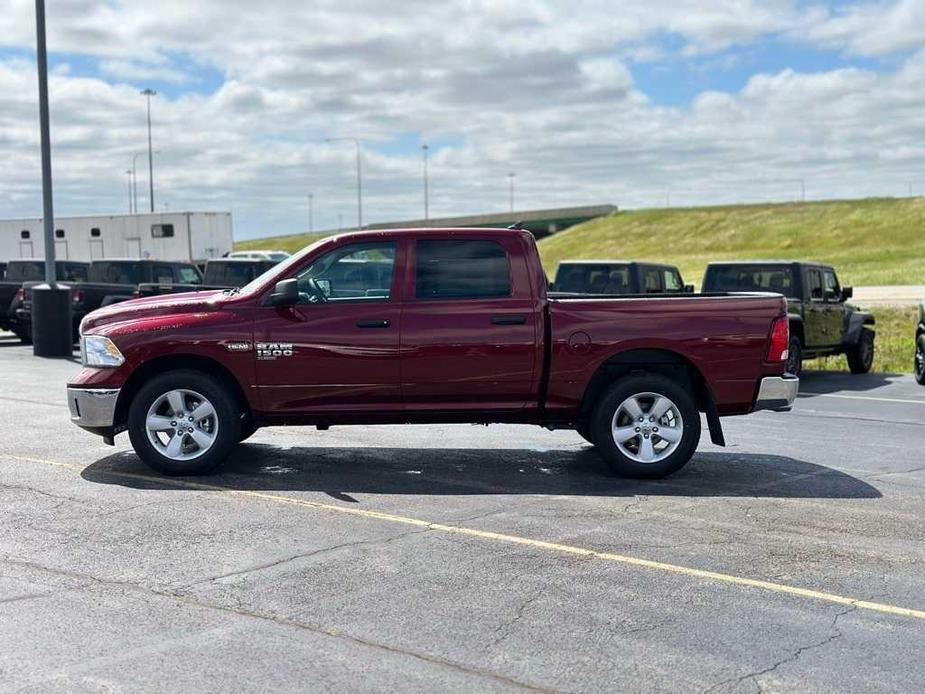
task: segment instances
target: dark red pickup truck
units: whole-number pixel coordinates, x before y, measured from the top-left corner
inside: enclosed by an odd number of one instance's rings
[[[67,397],[73,422],[111,442],[115,434],[127,430],[136,453],[151,466],[167,474],[203,474],[222,462],[237,443],[265,425],[358,425],[408,423],[529,423],[551,428],[573,428],[593,444],[617,474],[662,477],[687,464],[699,443],[703,411],[714,443],[724,443],[719,416],[745,414],[760,409],[789,410],[800,381],[784,374],[789,335],[785,299],[772,293],[601,297],[550,294],[532,234],[521,230],[417,229],[347,234],[321,240],[240,289],[131,300],[93,312],[81,323],[84,370],[68,385]]]

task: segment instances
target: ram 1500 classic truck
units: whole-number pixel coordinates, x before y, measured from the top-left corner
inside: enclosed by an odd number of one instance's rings
[[[701,436],[701,412],[705,413],[713,442],[723,443],[720,416],[746,414],[760,409],[789,410],[797,394],[798,379],[784,375],[789,336],[785,299],[775,294],[666,295],[617,298],[550,294],[533,237],[528,231],[488,229],[416,229],[360,232],[323,239],[236,291],[190,293],[133,300],[90,313],[80,326],[83,369],[66,387],[72,422],[111,441],[126,429],[137,453],[147,464],[167,474],[205,473],[225,459],[236,444],[264,425],[364,425],[393,423],[506,422],[578,429],[619,475],[659,477],[679,469],[692,457]]]
[[[769,291],[782,294],[787,298],[791,333],[787,372],[800,376],[803,359],[823,356],[845,354],[851,372],[855,374],[868,373],[872,367],[875,347],[874,316],[848,303],[853,293],[852,287],[841,287],[835,271],[831,266],[815,262],[773,261],[731,261],[708,263],[702,284],[703,291]]]
[[[602,260],[564,260],[559,263],[551,290],[558,292],[588,294],[615,295],[666,293],[693,293],[693,286],[684,284],[679,269],[673,265],[640,261]]]

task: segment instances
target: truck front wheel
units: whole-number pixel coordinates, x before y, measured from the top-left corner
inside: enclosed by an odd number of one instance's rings
[[[690,460],[699,442],[701,429],[699,412],[690,394],[678,384],[661,375],[646,374],[621,378],[601,397],[595,407],[591,422],[592,431],[597,449],[613,471],[621,476],[640,478],[660,478],[679,470]]]
[[[914,364],[914,372],[916,380],[920,385],[925,385],[925,334],[917,336],[916,344],[916,348]]]
[[[871,371],[873,363],[875,347],[875,332],[866,328],[862,328],[857,344],[850,347],[846,353],[849,368],[852,374],[865,374]]]
[[[128,415],[128,431],[134,450],[147,465],[166,475],[188,475],[205,474],[223,462],[240,439],[240,414],[234,398],[221,383],[205,373],[187,370],[177,370],[160,375],[141,387],[132,400]]]

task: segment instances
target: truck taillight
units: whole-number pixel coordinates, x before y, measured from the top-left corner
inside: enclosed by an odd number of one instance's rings
[[[21,287],[16,293],[15,297],[15,301],[20,302],[24,301],[25,295],[25,290]]]
[[[789,323],[787,317],[780,317],[775,320],[771,327],[771,334],[766,359],[769,362],[783,362],[787,360],[789,355],[789,342],[790,338]]]
[[[80,289],[74,289],[72,292],[72,304],[79,304],[82,299],[82,294]]]

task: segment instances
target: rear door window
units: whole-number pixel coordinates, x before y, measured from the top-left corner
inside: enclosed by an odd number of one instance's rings
[[[823,301],[823,290],[821,273],[817,270],[809,270],[807,273],[809,293],[809,296],[812,301]]]
[[[94,282],[117,284],[124,284],[137,285],[140,281],[140,266],[138,263],[126,262],[98,262],[93,263],[90,268],[89,275]]]
[[[642,289],[643,293],[660,293],[662,289],[660,273],[658,268],[650,267],[644,267],[641,269],[642,283]]]
[[[512,289],[510,262],[504,247],[498,242],[486,240],[443,239],[439,240],[420,240],[416,242],[415,267],[415,294],[418,299],[469,299],[506,297],[511,295]]]

